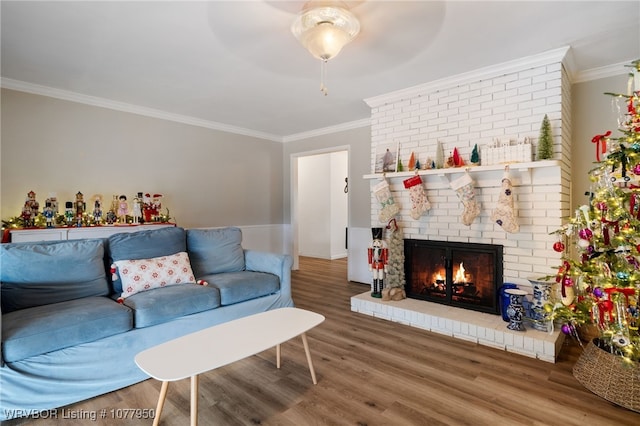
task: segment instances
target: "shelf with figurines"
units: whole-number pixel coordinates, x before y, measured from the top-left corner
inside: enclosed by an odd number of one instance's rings
[[[550,159],[551,155],[542,160],[531,161],[531,146],[526,138],[524,144],[511,145],[497,140],[482,149],[483,154],[490,161],[480,162],[477,145],[473,149],[469,163],[465,162],[455,147],[450,156],[444,161],[441,154],[436,160],[427,159],[422,165],[413,151],[405,165],[399,157],[397,147],[395,153],[386,146],[384,153],[376,157],[374,173],[362,175],[364,179],[398,178],[405,178],[416,175],[430,175],[443,176],[458,173],[488,172],[509,169],[521,172],[530,172],[530,169],[559,166],[561,161]],[[441,146],[438,142],[438,152],[441,152]]]
[[[40,204],[36,199],[35,191],[29,191],[20,215],[2,220],[2,229],[35,229],[110,226],[131,226],[158,223],[170,223],[171,219],[169,209],[165,207],[166,213],[162,213],[162,194],[136,193],[130,205],[126,195],[113,195],[111,203],[108,209],[103,209],[103,197],[100,193],[93,195],[91,199],[93,207],[89,209],[81,192],[76,193],[74,201],[65,201],[64,212],[60,212],[57,197],[51,196],[45,200],[44,208],[40,211]]]

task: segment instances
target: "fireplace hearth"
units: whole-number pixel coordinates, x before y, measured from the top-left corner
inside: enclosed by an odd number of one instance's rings
[[[405,239],[405,268],[407,297],[493,314],[499,314],[499,289],[503,280],[503,246],[498,245]]]

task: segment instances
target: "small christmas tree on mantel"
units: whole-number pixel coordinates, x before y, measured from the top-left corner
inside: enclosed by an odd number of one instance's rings
[[[551,131],[551,127],[549,119],[546,113],[541,124],[540,135],[538,141],[537,156],[537,160],[544,160],[553,158],[553,139]]]
[[[598,165],[589,174],[591,185],[590,204],[579,207],[568,224],[557,232],[559,239],[553,249],[564,254],[555,280],[560,288],[559,300],[545,307],[551,318],[562,323],[562,332],[574,336],[581,325],[592,324],[599,330],[598,346],[639,371],[640,354],[639,313],[640,283],[640,83],[640,60],[634,62],[630,78],[636,82],[635,91],[629,90],[626,95],[608,93],[625,101],[626,113],[625,119],[619,130],[623,134],[619,137],[611,137],[611,131],[595,136],[592,141],[596,145]],[[576,244],[576,258],[570,255],[570,243]],[[606,154],[605,158],[600,158],[600,154]]]

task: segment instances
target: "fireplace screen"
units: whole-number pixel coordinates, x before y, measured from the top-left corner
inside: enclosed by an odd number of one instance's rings
[[[444,242],[423,240],[405,240],[405,255],[406,291],[408,297],[425,300],[495,314],[499,314],[498,289],[502,282],[502,269],[503,253],[502,246],[481,244]]]

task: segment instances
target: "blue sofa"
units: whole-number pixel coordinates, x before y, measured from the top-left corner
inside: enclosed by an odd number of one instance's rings
[[[37,414],[42,410],[50,410],[128,386],[149,378],[135,365],[134,356],[140,351],[191,332],[251,314],[293,305],[291,294],[291,260],[290,256],[246,250],[241,247],[241,230],[237,228],[184,229],[176,227],[112,235],[107,239],[94,239],[0,245],[0,282],[2,317],[0,384],[0,420]],[[128,294],[132,286],[122,284],[129,277],[129,266],[156,265],[149,259],[173,259],[182,251],[188,254],[188,264],[181,269],[192,279]]]

